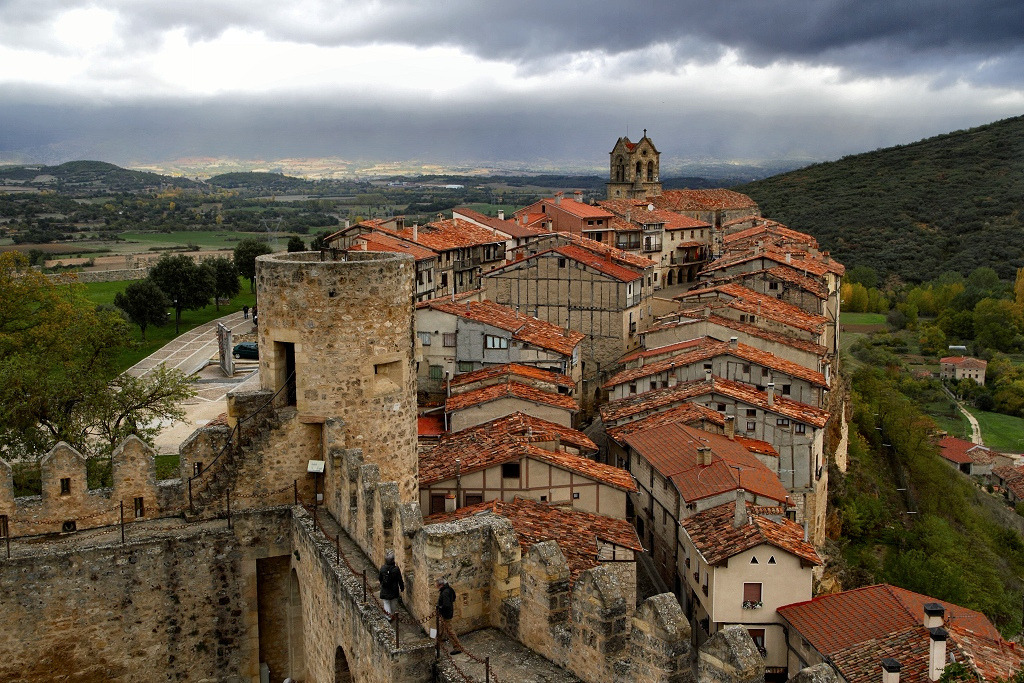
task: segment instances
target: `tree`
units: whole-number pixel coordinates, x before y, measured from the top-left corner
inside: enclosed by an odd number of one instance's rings
[[[938,326],[932,325],[922,327],[919,338],[921,346],[922,352],[927,355],[940,355],[947,349],[947,342],[945,334]]]
[[[241,240],[235,247],[234,252],[234,262],[240,274],[250,280],[250,290],[255,292],[255,263],[258,256],[272,253],[270,246],[263,241],[251,238]]]
[[[219,310],[219,297],[229,298],[239,293],[240,289],[238,269],[233,260],[225,257],[218,257],[205,263],[211,268],[214,281],[214,293],[217,310]]]
[[[289,238],[287,245],[287,251],[290,253],[306,251],[306,246],[302,239],[298,235],[294,235]]]
[[[207,306],[214,289],[213,277],[210,269],[201,267],[191,257],[182,254],[174,255],[164,254],[152,268],[149,276],[170,299],[175,311],[176,335],[182,310],[195,310]]]
[[[167,318],[167,309],[171,306],[171,302],[156,283],[148,279],[133,282],[128,285],[123,292],[117,293],[114,298],[114,305],[123,310],[131,322],[139,326],[143,342],[147,326],[151,324],[158,326],[163,324]]]
[[[979,301],[975,307],[973,315],[976,342],[983,347],[1007,352],[1012,350],[1016,336],[1019,332],[1020,326],[1013,305],[1009,300],[985,298]]]
[[[109,390],[97,396],[90,412],[91,416],[90,433],[102,440],[102,452],[111,452],[128,436],[135,435],[151,445],[162,424],[183,419],[184,411],[180,406],[182,402],[193,397],[195,393],[188,377],[179,371],[161,364],[144,377],[136,377],[126,374],[117,375],[110,383]]]
[[[5,459],[40,456],[61,440],[86,453],[98,444],[107,449],[110,436],[136,433],[147,440],[153,435],[147,427],[156,416],[173,416],[176,403],[191,396],[191,391],[176,374],[161,371],[142,381],[117,376],[113,360],[129,342],[129,323],[115,310],[98,308],[84,297],[80,284],[57,284],[28,267],[27,258],[13,252],[0,254],[0,455]]]
[[[311,241],[309,250],[318,251],[322,249],[326,246],[325,243],[326,238],[332,234],[334,234],[328,230],[318,231]]]

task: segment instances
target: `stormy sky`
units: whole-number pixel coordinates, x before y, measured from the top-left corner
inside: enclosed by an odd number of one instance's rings
[[[1019,0],[645,0],[634,2],[539,0],[201,0],[0,0],[0,160],[56,162],[84,158],[136,164],[198,156],[255,159],[326,157],[367,160],[420,160],[450,165],[501,160],[601,167],[618,135],[637,139],[646,127],[663,154],[663,166],[687,159],[740,160],[830,159],[1024,114],[1024,4]]]

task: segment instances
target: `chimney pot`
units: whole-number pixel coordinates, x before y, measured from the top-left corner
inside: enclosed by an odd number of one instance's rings
[[[896,660],[892,658],[884,658],[881,662],[883,671],[882,678],[882,683],[899,683],[901,664]]]
[[[712,377],[712,370],[708,368],[704,370],[705,376],[705,381],[711,381]]]
[[[945,609],[943,605],[934,602],[930,602],[923,605],[924,615],[923,626],[929,629],[937,627],[942,627],[944,624],[944,615]]]
[[[698,447],[698,456],[699,464],[703,466],[709,466],[711,463],[711,450],[710,446],[703,445],[703,446]]]
[[[725,434],[730,440],[734,440],[735,434],[735,416],[725,416]]]
[[[946,643],[948,636],[948,632],[944,629],[940,627],[928,628],[929,634],[929,680],[934,681],[938,681],[943,671],[946,664]]]
[[[456,509],[456,497],[454,493],[448,493],[445,497],[445,512],[454,512]]]
[[[745,490],[739,487],[736,491],[736,497],[733,523],[733,527],[738,528],[748,523],[748,518],[745,497]]]
[[[766,388],[767,390],[767,402],[769,406],[774,405],[775,393],[775,387],[774,383],[768,383]]]
[[[504,214],[504,210],[498,210],[497,214],[497,218],[500,220],[504,220],[505,218]]]

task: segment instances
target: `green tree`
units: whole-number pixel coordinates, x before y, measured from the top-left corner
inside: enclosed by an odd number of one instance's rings
[[[188,377],[179,371],[167,368],[162,363],[146,376],[141,378],[125,374],[118,375],[109,383],[110,391],[103,392],[97,397],[92,407],[89,431],[103,441],[103,452],[112,452],[128,435],[134,435],[151,444],[159,432],[161,424],[184,419],[184,410],[180,407],[182,402],[194,396],[195,392]]]
[[[298,235],[294,235],[289,238],[287,245],[287,251],[290,253],[306,251],[306,246],[302,239]]]
[[[174,255],[164,254],[152,268],[149,276],[170,299],[175,311],[175,324],[177,333],[182,310],[195,310],[207,306],[214,289],[214,283],[211,269],[200,266],[190,257],[183,254]]]
[[[1007,352],[1012,350],[1016,336],[1020,331],[1020,323],[1018,319],[1012,302],[1004,299],[985,298],[978,302],[974,309],[973,317],[975,334],[975,339],[982,347]]]
[[[255,263],[258,256],[272,253],[270,246],[265,242],[261,240],[251,238],[247,238],[240,241],[234,248],[234,262],[240,274],[244,277],[249,279],[251,291],[255,291]]]
[[[217,311],[219,308],[219,298],[229,298],[238,294],[240,290],[239,277],[239,272],[233,260],[225,257],[219,257],[205,262],[212,270],[214,282],[214,292]]]
[[[171,306],[171,302],[157,284],[149,279],[131,282],[123,292],[117,293],[114,298],[114,305],[124,311],[130,321],[139,326],[141,333],[142,340],[145,340],[146,329],[150,324],[158,326],[163,324],[167,317],[167,309]]]
[[[845,281],[852,283],[861,283],[866,289],[876,288],[879,282],[879,278],[875,269],[869,266],[863,265],[858,265],[847,270],[846,273]]]
[[[310,250],[317,251],[325,247],[325,239],[333,233],[328,230],[324,230],[318,232],[311,241],[310,246]]]
[[[919,340],[923,354],[936,356],[941,355],[947,348],[947,341],[944,333],[937,325],[927,325],[921,328]]]

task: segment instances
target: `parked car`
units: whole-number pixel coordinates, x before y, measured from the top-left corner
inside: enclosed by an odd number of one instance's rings
[[[234,346],[233,351],[233,357],[237,359],[245,358],[246,359],[258,359],[258,346],[257,342],[242,342]]]

